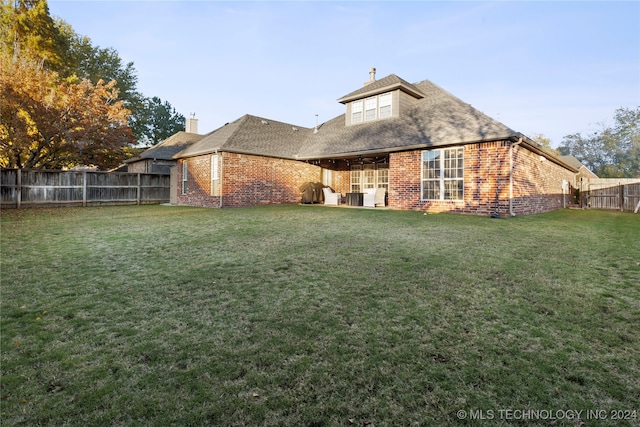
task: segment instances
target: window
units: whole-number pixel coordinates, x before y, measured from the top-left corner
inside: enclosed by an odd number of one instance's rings
[[[391,92],[367,98],[364,100],[359,100],[351,102],[351,124],[354,124],[371,121],[382,118],[387,118],[392,116],[392,103],[393,97]]]
[[[365,121],[371,121],[376,119],[377,117],[376,111],[377,109],[377,97],[370,97],[372,98],[367,98],[365,101]]]
[[[363,165],[363,188],[365,189],[376,188],[376,174],[375,165],[371,164]]]
[[[356,193],[361,192],[361,185],[362,167],[360,166],[352,166],[351,168],[350,181],[350,186],[351,192]]]
[[[362,122],[362,118],[363,104],[361,100],[357,101],[355,101],[351,103],[351,123],[358,123]]]
[[[211,196],[219,196],[220,192],[219,165],[219,155],[211,155]]]
[[[389,173],[388,164],[376,164],[355,165],[351,167],[350,182],[351,182],[350,189],[351,192],[362,192],[366,189],[373,188],[383,188],[388,192],[388,171]]]
[[[387,93],[379,96],[379,101],[378,99],[379,107],[379,118],[391,117],[391,111],[392,97],[391,93]]]
[[[378,166],[377,173],[377,187],[380,188],[384,188],[386,192],[388,192],[389,184],[389,170],[387,165],[385,168],[380,168],[380,166]]]
[[[463,148],[459,147],[449,149],[424,151],[422,158],[422,200],[463,200],[464,196],[464,173]]]
[[[183,159],[182,168],[182,193],[183,195],[187,194],[187,188],[188,172],[188,168],[187,161]]]

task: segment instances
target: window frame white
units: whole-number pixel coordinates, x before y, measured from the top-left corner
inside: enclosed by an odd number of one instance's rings
[[[393,97],[391,91],[383,94],[378,95],[378,118],[382,119],[383,118],[387,118],[392,116],[392,101]],[[388,107],[388,109],[385,108]]]
[[[389,175],[389,168],[387,163],[384,164],[375,164],[353,165],[351,166],[350,175],[350,192],[355,193],[362,193],[365,189],[374,188],[384,188],[387,193],[389,188],[389,183],[388,179]]]
[[[210,191],[212,196],[218,196],[219,194],[220,177],[219,176],[219,154],[215,154],[211,156],[211,187]]]
[[[377,113],[378,105],[378,96],[375,96],[364,99],[364,122],[375,121],[378,117],[378,111]]]
[[[364,122],[363,121],[364,111],[364,105],[363,100],[356,100],[358,101],[353,101],[351,104],[351,123],[355,124]]]
[[[357,124],[393,117],[393,92],[386,92],[363,99],[354,100],[350,104],[350,124]]]
[[[464,201],[464,147],[451,147],[442,149],[428,150],[423,151],[421,157],[421,200],[426,201]]]
[[[186,158],[182,163],[182,186],[181,184],[182,195],[186,195],[187,194],[188,184],[188,164]]]

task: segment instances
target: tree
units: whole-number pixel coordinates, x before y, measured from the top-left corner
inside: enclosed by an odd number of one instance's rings
[[[60,33],[54,21],[50,16],[46,0],[2,0],[0,11],[0,41],[3,51],[7,52],[15,58],[19,56],[40,60],[47,69],[60,70],[68,65],[67,51],[68,47],[67,39]]]
[[[79,165],[93,165],[106,169],[117,166],[126,156],[125,148],[135,142],[126,119],[129,112],[117,98],[116,82],[105,83],[101,81],[94,85],[88,80],[79,81],[75,78],[61,79],[56,72],[44,69],[39,62],[25,58],[13,58],[2,51],[0,58],[0,166],[10,168],[44,168],[57,169]]]
[[[81,85],[78,91],[99,92],[109,99],[110,106],[129,111],[127,117],[116,125],[106,120],[106,130],[114,132],[113,139],[118,140],[122,125],[127,122],[135,139],[146,144],[157,142],[184,128],[184,117],[176,113],[167,101],[163,103],[159,98],[147,99],[137,89],[137,77],[133,62],[124,64],[115,49],[95,47],[88,37],[77,35],[70,25],[59,19],[54,20],[50,17],[46,0],[2,0],[0,20],[0,51],[8,58],[19,64],[31,64],[23,70],[25,74],[32,73],[24,82],[11,81],[12,86],[2,87],[3,99],[16,101],[16,105],[1,105],[3,117],[7,111],[22,111],[23,117],[14,117],[7,120],[18,120],[10,126],[9,121],[4,122],[6,131],[2,138],[11,138],[12,150],[7,151],[14,154],[2,160],[0,164],[41,165],[46,163],[46,167],[63,167],[73,163],[68,153],[40,148],[36,156],[40,160],[34,163],[21,157],[24,153],[17,148],[31,144],[35,126],[45,127],[50,124],[47,120],[55,118],[54,107],[40,96],[33,99],[31,109],[24,107],[21,103],[28,103],[24,96],[27,92],[30,79],[34,79],[57,95],[74,91],[73,84]],[[111,147],[108,142],[111,138],[103,138],[105,150],[114,149],[112,156],[114,160],[122,155],[117,145]],[[82,149],[82,161],[86,162],[90,152],[98,152],[89,148],[102,139],[98,138]],[[62,158],[56,162],[40,158],[40,154],[56,152]],[[103,149],[103,155],[93,160],[104,167],[109,163],[107,153]],[[87,112],[97,113],[99,118],[106,117],[94,108],[88,108]],[[40,109],[32,106],[39,103],[47,107]],[[69,98],[69,102],[80,102]],[[118,101],[113,95],[118,94]],[[16,149],[22,154],[16,154]],[[65,88],[60,87],[64,82]],[[25,131],[28,126],[31,130]]]
[[[533,142],[534,141],[547,150],[556,154],[559,154],[558,150],[555,149],[551,147],[551,140],[547,137],[541,133],[536,133],[532,138]]]
[[[181,114],[177,113],[170,103],[164,102],[158,97],[145,99],[144,108],[145,113],[140,123],[141,128],[140,132],[144,136],[144,140],[139,140],[139,142],[143,142],[147,145],[155,145],[179,131],[185,131],[186,118]]]
[[[617,109],[614,115],[615,124],[611,126],[601,125],[602,128],[585,137],[580,133],[571,134],[564,137],[562,145],[559,149],[562,154],[570,154],[574,156],[600,177],[640,177],[640,106],[635,109],[623,108]]]
[[[85,78],[95,83],[100,80],[110,81],[115,79],[120,98],[131,112],[128,121],[134,135],[139,143],[146,145],[153,145],[185,128],[185,119],[183,115],[176,113],[174,108],[167,101],[163,102],[159,97],[147,98],[137,90],[137,77],[133,62],[124,64],[117,51],[111,48],[101,48],[92,44],[90,37],[78,35],[65,21],[58,20],[56,25],[67,40],[69,47],[69,61],[70,67],[67,71],[67,75],[75,74],[81,79]]]

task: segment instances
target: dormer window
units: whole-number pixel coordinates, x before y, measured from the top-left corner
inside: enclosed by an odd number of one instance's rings
[[[358,100],[351,103],[351,123],[361,123],[362,121],[363,104],[362,100]]]
[[[378,96],[379,110],[379,118],[384,118],[391,117],[392,109],[392,93],[385,93]]]
[[[380,95],[370,97],[363,100],[358,100],[350,102],[351,112],[351,124],[355,124],[359,123],[372,121],[378,119],[390,117],[392,116],[392,93],[388,92]]]
[[[376,81],[372,71],[370,80],[361,88],[338,99],[340,103],[346,105],[346,111],[344,116],[345,126],[356,125],[389,118],[396,118],[401,116],[402,109],[409,108],[416,101],[424,98],[425,94],[415,86],[393,74]]]
[[[365,100],[365,121],[371,121],[376,119],[377,117],[377,97],[370,97]]]

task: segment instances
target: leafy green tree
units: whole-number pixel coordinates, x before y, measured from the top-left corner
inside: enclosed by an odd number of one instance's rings
[[[101,48],[92,44],[90,37],[78,35],[65,21],[58,20],[57,25],[61,33],[68,39],[70,68],[67,72],[68,75],[74,74],[83,79],[87,79],[94,83],[101,80],[108,81],[115,80],[119,94],[119,98],[131,112],[128,122],[138,142],[144,145],[153,145],[185,128],[185,117],[176,112],[169,102],[164,102],[157,97],[147,98],[137,90],[137,77],[133,62],[124,64],[117,51],[111,48]]]
[[[141,141],[147,145],[155,145],[179,131],[185,131],[186,118],[181,114],[176,112],[175,108],[172,107],[170,103],[163,101],[158,97],[145,99],[144,107],[145,115],[140,123],[141,127],[141,132],[144,136],[145,140]]]
[[[562,154],[570,154],[574,156],[600,177],[640,177],[640,106],[635,109],[621,108],[614,113],[614,126],[605,126],[587,136],[577,133],[565,136],[562,145],[559,149]]]
[[[0,11],[0,41],[2,50],[15,58],[19,56],[23,58],[35,59],[41,62],[45,68],[58,71],[68,65],[67,51],[68,45],[66,38],[60,33],[49,13],[48,5],[46,0],[2,0]]]

